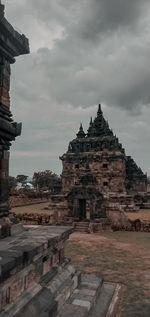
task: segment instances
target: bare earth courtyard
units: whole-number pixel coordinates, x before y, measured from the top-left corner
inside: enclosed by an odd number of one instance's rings
[[[66,248],[66,256],[71,258],[72,263],[76,269],[85,271],[86,272],[99,273],[104,276],[105,281],[121,282],[125,287],[121,312],[121,317],[150,317],[150,240],[150,234],[141,232],[106,232],[108,233],[94,234],[90,234],[74,233],[71,235]]]
[[[99,273],[104,277],[105,281],[119,282],[124,285],[124,293],[121,313],[121,317],[150,317],[150,234],[143,232],[105,232],[100,234],[90,234],[74,233],[71,235],[66,247],[66,256],[71,258],[72,264],[76,269],[91,273]],[[48,214],[53,212],[42,209],[48,204],[46,203],[34,205],[14,208],[11,210],[17,213],[21,212],[26,213],[37,213]],[[131,219],[145,219],[150,220],[150,210],[144,210],[138,213],[128,213],[128,217]]]

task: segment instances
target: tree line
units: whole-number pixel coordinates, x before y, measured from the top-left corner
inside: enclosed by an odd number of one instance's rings
[[[17,177],[9,176],[9,189],[16,188],[19,183],[21,184],[22,188],[30,190],[32,190],[30,187],[29,189],[29,184],[31,184],[33,185],[33,190],[37,191],[35,192],[42,191],[48,191],[52,193],[59,193],[61,190],[61,177],[54,173],[50,170],[46,170],[44,171],[34,172],[32,179],[28,182],[29,177],[26,175],[21,174],[16,176]]]

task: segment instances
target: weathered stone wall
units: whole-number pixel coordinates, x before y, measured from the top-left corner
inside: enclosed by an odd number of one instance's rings
[[[121,228],[122,227],[115,225],[117,226],[113,225],[112,227],[113,231],[128,231],[145,232],[150,232],[150,221],[146,220],[145,220],[135,219],[137,220],[132,220],[132,221],[130,220],[129,224],[127,227],[123,227]]]
[[[51,270],[62,264],[64,260],[64,250],[65,242],[72,230],[73,229],[50,227],[41,227],[33,229],[29,229],[23,232],[21,241],[17,236],[11,238],[11,245],[8,241],[1,242],[0,248],[1,264],[0,287],[0,311],[9,309],[9,306],[16,302],[19,297],[26,295],[22,300],[22,304],[26,304],[30,298],[34,297],[35,293],[40,291],[41,287],[39,283],[43,276],[47,273],[56,273]],[[18,311],[20,308],[18,304]]]
[[[0,218],[5,217],[8,215],[9,210],[8,195],[9,195],[8,190],[8,178],[9,160],[9,152],[7,151],[0,151],[0,156],[1,154],[0,161]]]
[[[119,203],[117,203],[117,202],[113,204],[113,203],[108,202],[106,206],[106,210],[107,218],[112,222],[110,223],[114,226],[120,227],[120,228],[129,226],[129,223],[128,218],[124,212],[123,208],[121,207]]]
[[[63,163],[62,182],[62,192],[66,193],[70,191],[77,182],[79,182],[81,177],[86,176],[89,170],[91,174],[95,177],[95,180],[98,186],[100,192],[126,192],[125,185],[125,164],[124,155],[119,152],[113,152],[103,151],[101,152],[79,153],[78,155],[71,153],[66,154],[61,158]]]
[[[10,97],[9,93],[10,89],[10,78],[11,72],[10,65],[15,62],[15,57],[20,55],[29,53],[29,46],[27,38],[16,31],[13,28],[5,18],[4,15],[4,6],[0,3],[0,237],[4,237],[11,234],[10,225],[9,213],[8,190],[9,162],[9,151],[11,144],[11,142],[15,140],[15,138],[21,134],[21,125],[13,121],[12,116],[10,109]]]
[[[43,213],[39,214],[35,213],[15,213],[13,212],[12,214],[18,221],[24,225],[54,225],[58,224],[58,219],[56,215],[56,213],[53,215],[48,215]]]

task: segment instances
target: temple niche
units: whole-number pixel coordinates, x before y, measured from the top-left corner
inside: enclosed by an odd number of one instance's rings
[[[126,156],[125,151],[118,139],[110,128],[108,123],[105,119],[100,104],[99,104],[96,118],[93,120],[91,119],[87,133],[85,133],[81,124],[75,139],[70,142],[68,147],[68,151],[61,157],[63,167],[62,174],[62,191],[60,195],[51,196],[51,202],[50,206],[55,210],[61,220],[65,219],[69,219],[73,221],[94,220],[108,222],[123,226],[126,226],[128,221],[124,212],[136,209],[133,197],[137,192],[146,192],[147,188],[147,178],[131,157]]]

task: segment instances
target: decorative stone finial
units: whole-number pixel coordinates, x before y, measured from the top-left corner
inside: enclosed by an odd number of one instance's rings
[[[79,132],[77,133],[77,137],[80,138],[84,138],[85,137],[85,133],[83,129],[82,122],[80,125]]]
[[[98,114],[102,114],[101,104],[98,105],[98,110],[97,114],[100,115]]]

